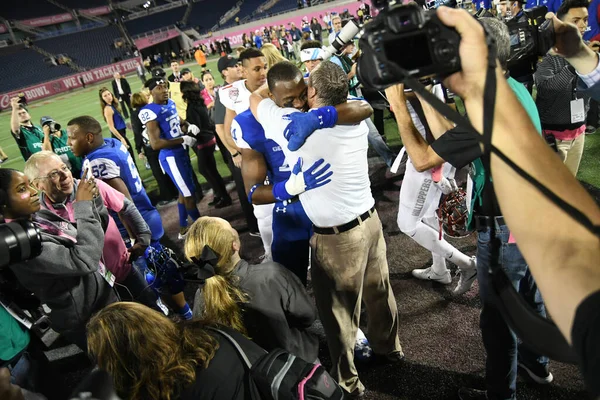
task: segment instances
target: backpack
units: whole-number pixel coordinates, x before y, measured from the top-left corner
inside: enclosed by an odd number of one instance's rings
[[[237,341],[227,333],[219,329],[209,328],[223,336],[234,346],[250,371],[250,380],[260,394],[252,396],[252,400],[344,400],[344,392],[338,384],[320,364],[312,364],[281,349],[276,349],[260,357],[252,364]]]

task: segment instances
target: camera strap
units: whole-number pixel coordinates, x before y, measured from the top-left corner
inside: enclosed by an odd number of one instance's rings
[[[576,363],[577,359],[571,347],[555,324],[532,311],[522,297],[516,290],[502,267],[500,257],[500,250],[503,245],[501,239],[497,236],[496,227],[491,227],[490,232],[491,249],[489,275],[490,273],[490,288],[497,299],[496,304],[505,321],[523,342],[528,347],[537,353],[546,355],[553,359],[569,363]],[[495,100],[497,88],[496,73],[496,50],[494,38],[486,31],[486,40],[488,47],[488,65],[484,90],[483,135],[477,134],[483,146],[484,153],[482,160],[487,174],[491,174],[491,153],[495,154],[528,182],[534,186],[553,202],[596,235],[600,235],[600,227],[595,226],[584,214],[564,201],[513,162],[503,153],[492,145],[492,136],[495,108]],[[468,119],[455,112],[431,93],[418,81],[404,71],[404,83],[422,97],[438,112],[461,128],[473,132],[477,132]]]
[[[516,164],[500,150],[492,145],[492,135],[494,116],[496,89],[496,77],[495,73],[496,63],[495,54],[496,56],[495,46],[493,37],[486,32],[486,40],[488,44],[488,68],[485,85],[484,96],[484,112],[483,135],[480,135],[467,118],[453,110],[426,89],[424,85],[414,78],[405,70],[396,65],[387,65],[402,82],[425,100],[444,117],[453,122],[460,128],[477,133],[479,140],[483,145],[484,155],[483,159],[485,168],[490,172],[490,157],[492,153],[497,156],[523,179],[534,187],[559,208],[597,237],[600,237],[600,225],[596,225],[582,212],[564,200]]]

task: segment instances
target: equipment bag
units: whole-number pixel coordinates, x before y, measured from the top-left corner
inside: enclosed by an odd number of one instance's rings
[[[244,361],[250,372],[250,379],[260,394],[260,399],[252,400],[339,400],[344,399],[344,392],[338,384],[320,364],[312,364],[281,349],[276,349],[260,357],[252,364],[238,342],[227,333],[219,329],[209,328],[225,337],[235,348]]]

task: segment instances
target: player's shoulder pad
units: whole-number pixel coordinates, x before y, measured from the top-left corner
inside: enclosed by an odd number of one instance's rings
[[[159,114],[160,114],[160,106],[156,104],[152,103],[143,107],[140,111],[138,115],[139,118],[142,123],[143,124],[147,124],[146,123],[157,119]]]

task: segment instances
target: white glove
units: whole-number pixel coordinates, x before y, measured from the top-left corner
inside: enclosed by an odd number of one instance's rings
[[[192,124],[189,124],[187,130],[188,135],[191,135],[196,136],[199,132],[200,134],[200,130],[196,125]]]
[[[197,140],[194,138],[190,136],[182,136],[183,144],[184,145],[191,147],[192,147],[196,144]]]

